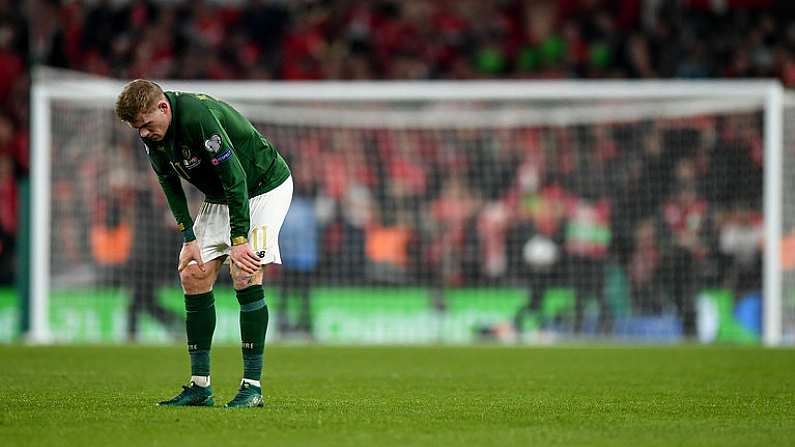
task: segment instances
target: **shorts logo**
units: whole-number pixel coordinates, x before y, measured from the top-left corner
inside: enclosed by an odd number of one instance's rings
[[[210,153],[215,154],[220,150],[221,146],[221,139],[219,135],[215,134],[208,139],[204,143],[206,148]]]
[[[231,149],[227,149],[224,153],[212,159],[212,164],[217,166],[218,165],[226,161],[231,158],[232,154],[232,150]]]

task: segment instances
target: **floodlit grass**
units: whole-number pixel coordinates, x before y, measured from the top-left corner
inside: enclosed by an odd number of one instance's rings
[[[227,347],[213,349],[213,380],[216,408],[158,408],[154,403],[176,394],[190,372],[184,347],[41,347],[5,346],[0,348],[0,445],[151,446],[206,446],[373,445],[378,447],[415,445],[450,446],[608,445],[613,446],[703,446],[793,445],[795,438],[795,351],[721,347],[637,347],[611,346],[538,348],[468,347],[310,347],[276,346],[267,348],[264,383],[265,409],[229,410],[221,406],[235,394],[241,369],[239,349]]]

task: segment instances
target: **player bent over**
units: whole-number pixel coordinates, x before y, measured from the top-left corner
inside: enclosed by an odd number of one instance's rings
[[[210,349],[216,322],[213,287],[222,264],[231,258],[230,270],[240,309],[240,330],[242,343],[243,377],[238,394],[225,406],[232,407],[254,407],[263,405],[260,382],[268,314],[262,286],[263,266],[269,263],[281,263],[278,235],[291,201],[293,186],[289,168],[275,148],[239,113],[227,104],[206,95],[162,90],[158,84],[144,80],[135,80],[125,85],[117,100],[115,109],[118,117],[137,130],[184,239],[178,263],[179,276],[185,295],[187,341],[191,364],[191,381],[178,396],[159,404],[166,406],[213,406],[210,378]],[[205,198],[194,224],[191,218],[180,178],[191,183],[204,193]]]

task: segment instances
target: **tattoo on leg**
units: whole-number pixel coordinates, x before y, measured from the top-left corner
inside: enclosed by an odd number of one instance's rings
[[[258,274],[256,273],[252,275],[247,274],[243,273],[241,269],[237,269],[238,273],[234,275],[235,281],[243,286],[242,288],[244,288],[255,284],[255,279],[257,279]]]

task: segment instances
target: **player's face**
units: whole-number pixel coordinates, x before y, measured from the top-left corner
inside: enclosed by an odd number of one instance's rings
[[[164,138],[170,123],[171,114],[169,105],[167,101],[164,99],[159,101],[157,105],[153,111],[146,113],[140,113],[135,122],[130,123],[133,128],[137,129],[141,138],[153,141],[160,141]]]

